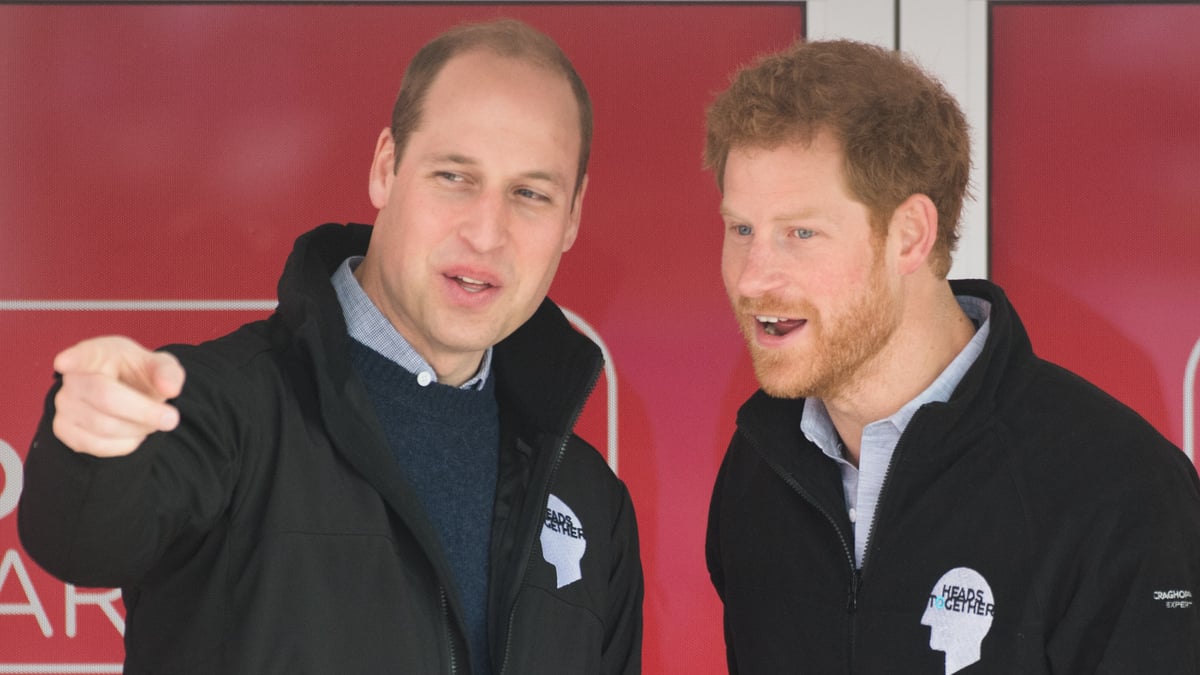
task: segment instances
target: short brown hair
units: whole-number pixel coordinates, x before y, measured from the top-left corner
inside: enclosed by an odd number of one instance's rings
[[[454,57],[465,52],[478,49],[490,50],[500,56],[524,60],[563,75],[570,85],[579,108],[581,143],[575,190],[576,194],[587,171],[593,128],[592,105],[585,85],[567,56],[551,38],[525,23],[512,19],[501,19],[487,22],[459,25],[441,34],[423,46],[408,65],[392,113],[391,134],[396,147],[395,156],[398,167],[409,137],[420,125],[425,96],[440,70]]]
[[[946,276],[958,237],[958,223],[969,180],[970,158],[968,123],[957,103],[938,81],[901,53],[858,42],[837,40],[800,42],[783,51],[765,56],[734,74],[729,88],[718,96],[707,111],[707,131],[704,164],[715,173],[719,189],[723,190],[725,165],[732,147],[775,148],[790,142],[810,143],[820,131],[831,132],[844,149],[844,173],[850,193],[868,207],[877,232],[884,232],[893,211],[912,194],[926,194],[938,208],[938,234],[930,257],[935,274]]]

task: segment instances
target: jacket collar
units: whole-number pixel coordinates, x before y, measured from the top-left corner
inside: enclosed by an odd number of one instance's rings
[[[905,448],[905,460],[935,459],[962,446],[955,439],[980,432],[987,424],[1003,393],[1015,391],[1025,386],[1031,371],[1029,365],[1035,358],[1023,325],[1002,290],[994,284],[980,280],[950,281],[954,294],[978,297],[992,304],[990,332],[982,352],[960,382],[948,402],[927,404],[918,411],[901,441]],[[803,408],[803,399],[788,401],[774,398],[759,390],[738,411],[738,425],[769,462],[788,471],[803,475],[825,465],[833,466],[818,449],[805,439],[800,430]],[[912,443],[908,437],[920,435],[920,443]]]
[[[590,340],[571,327],[561,310],[547,297],[530,319],[495,348],[494,363],[499,399],[517,411],[525,423],[540,432],[560,437],[569,434],[582,408],[597,381],[603,361],[599,348]]]
[[[374,487],[408,527],[430,559],[437,574],[448,575],[449,566],[437,536],[422,507],[396,467],[366,391],[350,361],[347,329],[330,277],[346,257],[365,254],[371,236],[371,226],[325,224],[299,237],[278,285],[279,307],[272,320],[278,340],[286,340],[285,351],[306,369],[314,384],[320,418],[336,449]],[[493,369],[502,418],[516,421],[516,433],[528,439],[546,435],[565,439],[598,377],[602,363],[599,347],[571,328],[561,310],[547,298],[529,320],[494,348]],[[523,463],[541,443],[524,443]],[[462,615],[456,592],[449,595],[457,617]],[[543,473],[548,473],[549,461],[540,461]],[[446,589],[454,586],[443,576]],[[539,454],[545,460],[551,453]]]
[[[550,299],[545,299],[533,316],[497,346],[493,355],[498,399],[521,420],[521,426],[533,432],[564,436],[569,432],[597,379],[603,362],[598,346],[572,328],[560,309]],[[347,329],[329,278],[346,257],[365,254],[372,230],[372,226],[325,224],[299,237],[278,285],[280,317],[289,328],[298,346],[317,366],[337,394],[353,400],[356,381],[346,348]]]

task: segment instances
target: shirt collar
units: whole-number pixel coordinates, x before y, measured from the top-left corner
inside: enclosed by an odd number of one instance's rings
[[[345,318],[349,336],[392,361],[416,376],[419,384],[425,386],[438,381],[436,373],[428,363],[396,329],[379,310],[363,290],[353,272],[364,256],[351,256],[338,266],[331,279]],[[479,369],[473,377],[459,388],[481,390],[490,374],[493,350],[490,346],[485,352]]]
[[[889,417],[871,424],[887,423],[894,426],[899,438],[919,408],[928,403],[948,401],[954,390],[981,353],[990,332],[990,320],[991,302],[972,296],[956,296],[960,306],[967,315],[978,327],[973,337],[955,358],[927,388]],[[842,459],[842,443],[823,402],[813,396],[805,400],[801,421],[801,429],[806,438],[820,448],[824,454],[835,460]]]

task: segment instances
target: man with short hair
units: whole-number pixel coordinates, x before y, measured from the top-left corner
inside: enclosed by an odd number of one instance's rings
[[[391,126],[379,135],[367,187],[378,214],[375,225],[324,225],[300,237],[283,273],[276,313],[209,343],[150,352],[123,337],[88,340],[57,355],[54,368],[61,374],[28,457],[19,520],[21,539],[32,557],[60,578],[81,585],[122,586],[127,612],[125,672],[254,673],[635,673],[640,671],[642,576],[633,508],[628,493],[598,453],[571,432],[602,365],[599,348],[574,330],[546,295],[559,261],[578,233],[592,128],[589,96],[573,67],[552,39],[517,21],[498,21],[455,28],[421,48],[406,72]]]
[[[744,404],[713,492],[707,542],[707,567],[723,604],[729,670],[738,673],[1199,673],[1200,660],[1200,482],[1187,457],[1133,412],[1082,379],[1035,356],[1017,314],[999,287],[984,281],[946,281],[969,172],[968,130],[962,111],[942,86],[899,53],[846,41],[802,43],[743,68],[709,109],[706,159],[722,192],[723,278],[762,388]]]

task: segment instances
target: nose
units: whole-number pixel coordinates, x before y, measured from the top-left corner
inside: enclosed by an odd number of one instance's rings
[[[501,247],[507,242],[509,234],[510,216],[505,195],[492,191],[481,191],[473,202],[473,208],[468,209],[459,228],[459,236],[478,252],[488,252]]]
[[[724,247],[722,264],[727,288],[742,297],[760,297],[778,289],[785,281],[783,272],[786,262],[778,247],[767,237],[755,237],[751,241],[728,244]]]

